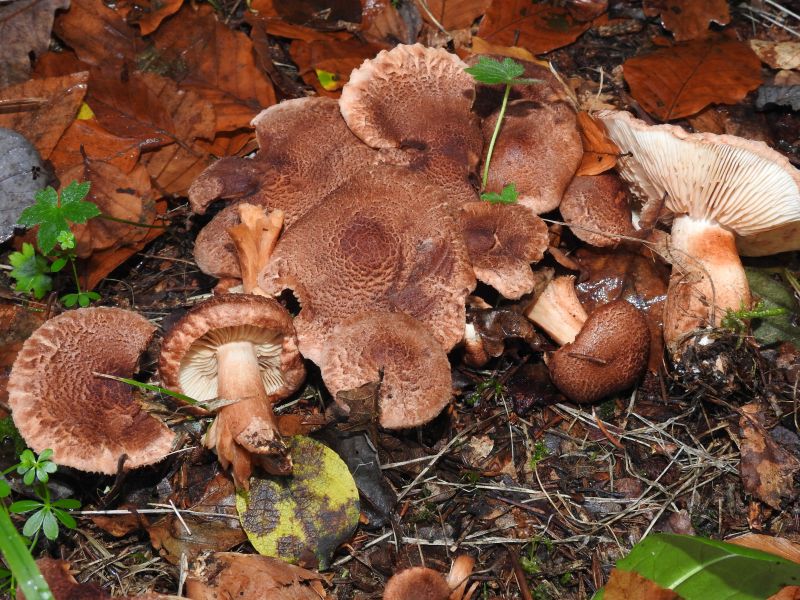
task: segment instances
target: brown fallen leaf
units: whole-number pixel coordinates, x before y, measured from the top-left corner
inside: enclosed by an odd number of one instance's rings
[[[163,20],[177,12],[183,4],[183,0],[136,0],[135,2],[131,1],[124,1],[117,4],[116,7],[117,12],[123,16],[128,24],[133,25],[138,25],[140,29],[140,35],[145,36],[151,34],[159,27]]]
[[[719,25],[727,25],[730,21],[730,14],[727,0],[705,0],[701,1],[693,0],[644,0],[643,7],[645,15],[651,17],[660,15],[663,27],[674,34],[675,41],[687,41],[705,36],[709,30],[709,24],[713,22]]]
[[[630,87],[632,95],[649,114],[663,121],[668,121],[695,114],[711,103],[737,103],[749,92],[761,84],[760,61],[753,51],[744,43],[720,35],[708,38],[680,44],[627,60],[623,66],[623,74]]]
[[[764,63],[775,69],[783,69],[788,70],[800,68],[800,42],[793,41],[779,42],[760,40],[749,40],[750,46],[753,50]]]
[[[749,533],[738,537],[726,540],[727,542],[741,546],[770,553],[800,564],[800,545],[783,538],[757,534]],[[769,597],[767,600],[800,600],[800,586],[787,586],[774,595]]]
[[[0,403],[7,405],[8,397],[6,389],[9,374],[17,354],[25,341],[44,321],[44,312],[34,310],[15,304],[3,302],[0,306]]]
[[[472,53],[478,55],[485,54],[505,56],[532,62],[540,62],[527,49],[517,46],[503,46],[492,44],[477,36],[472,36]]]
[[[422,18],[433,25],[448,30],[469,28],[475,20],[486,12],[493,0],[427,0],[427,10],[420,10]]]
[[[371,0],[362,4],[362,20],[360,34],[366,41],[382,45],[391,44],[393,40],[401,43],[413,44],[417,39],[421,26],[421,22],[404,19],[391,0]]]
[[[592,118],[590,114],[580,110],[577,114],[577,121],[583,145],[584,153],[576,174],[578,176],[598,175],[614,167],[620,152],[619,148],[609,139],[601,122]]]
[[[45,52],[49,46],[55,11],[69,7],[69,0],[18,0],[0,5],[0,58],[0,89],[25,81],[29,78],[31,69],[31,55],[37,56]]]
[[[481,22],[477,35],[490,43],[505,46],[520,46],[535,54],[542,54],[567,45],[573,42],[590,27],[590,23],[580,23],[571,16],[567,10],[544,3],[533,4],[528,0],[494,0]]]
[[[199,558],[189,573],[186,582],[186,592],[189,599],[196,600],[217,600],[221,598],[269,598],[275,600],[324,600],[327,596],[323,586],[324,578],[317,573],[282,561],[278,559],[254,554],[244,554],[228,552],[207,553]]]
[[[314,87],[320,95],[338,97],[340,88],[348,81],[352,70],[360,66],[364,60],[374,57],[382,48],[375,45],[363,42],[354,37],[347,40],[341,41],[318,40],[310,42],[295,39],[290,46],[290,55],[298,66],[300,75],[306,83]],[[327,72],[331,83],[323,86],[319,77],[319,71]]]
[[[776,509],[780,508],[782,499],[794,499],[798,491],[794,485],[794,476],[800,468],[800,461],[792,454],[776,442],[769,434],[764,425],[763,407],[756,403],[752,403],[742,406],[739,424],[741,433],[740,450],[741,454],[740,471],[745,491]]]
[[[358,0],[253,0],[249,7],[263,16],[279,19],[290,24],[303,26],[326,32],[344,29],[352,29],[352,25],[362,22],[362,3]]]
[[[0,127],[13,129],[24,135],[36,148],[43,159],[47,159],[61,136],[74,119],[86,93],[89,74],[85,71],[69,75],[32,80],[0,90],[0,100],[24,99],[28,98],[36,100],[36,109],[17,112],[0,112]]]
[[[671,590],[661,588],[654,582],[634,572],[624,571],[614,568],[606,585],[604,595],[604,600],[680,600],[680,596]]]

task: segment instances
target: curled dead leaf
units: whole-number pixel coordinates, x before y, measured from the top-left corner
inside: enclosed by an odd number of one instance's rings
[[[577,176],[588,176],[600,174],[614,167],[620,152],[619,148],[608,138],[603,123],[594,119],[586,111],[580,111],[576,115],[584,151],[583,157],[576,173]]]
[[[705,36],[708,32],[710,23],[725,25],[730,22],[730,13],[727,0],[704,0],[699,2],[695,0],[644,0],[643,7],[645,15],[652,16],[660,15],[662,24],[665,29],[672,32],[677,41],[691,40]]]

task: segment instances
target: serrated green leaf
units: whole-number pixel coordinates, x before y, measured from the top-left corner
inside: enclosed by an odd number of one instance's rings
[[[501,193],[491,192],[484,192],[481,196],[482,200],[495,204],[513,204],[517,202],[518,198],[518,194],[514,182],[503,187]]]
[[[800,565],[772,554],[706,538],[671,534],[652,534],[633,547],[628,556],[617,563],[617,569],[636,573],[665,589],[672,590],[684,600],[763,600],[776,593],[783,587],[800,584]]]
[[[62,204],[72,204],[77,203],[85,199],[90,190],[91,182],[89,181],[82,182],[72,181],[62,190],[61,199]]]
[[[46,219],[52,208],[57,206],[58,200],[58,195],[56,191],[53,187],[49,186],[35,193],[35,203],[23,210],[18,220],[18,224],[27,227],[32,227]]]
[[[509,84],[513,85],[515,79],[524,74],[524,67],[520,64],[510,58],[506,58],[501,62],[485,56],[480,56],[477,63],[473,66],[465,69],[475,80],[481,83],[492,85],[495,84]]]
[[[52,279],[49,275],[50,267],[47,260],[42,256],[36,253],[32,244],[23,243],[22,252],[14,252],[9,257],[9,262],[14,269],[10,272],[10,276],[16,281],[15,290],[32,294],[38,299],[43,298],[45,294],[52,289]]]
[[[794,324],[798,313],[798,306],[791,286],[783,276],[782,269],[769,269],[750,267],[746,267],[745,271],[751,291],[756,296],[762,300],[764,308],[785,308],[789,312],[785,314],[763,319],[754,319],[751,323],[752,333],[756,340],[762,344],[769,344],[782,341],[789,341],[800,348],[800,328]]]

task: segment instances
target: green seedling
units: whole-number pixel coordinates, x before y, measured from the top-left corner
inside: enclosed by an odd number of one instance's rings
[[[537,441],[534,446],[532,455],[529,462],[531,469],[535,470],[540,462],[549,456],[550,452],[546,445],[543,441]]]
[[[147,391],[156,392],[171,397],[193,406],[204,406],[202,403],[188,396],[157,385],[140,382],[132,379],[101,373],[93,372],[94,376],[121,382]]]
[[[29,486],[33,485],[35,480],[46,484],[49,480],[49,475],[56,472],[58,466],[50,460],[53,455],[53,451],[49,449],[44,450],[38,457],[29,449],[25,449],[20,456],[20,461],[17,467],[17,473],[23,476],[23,482]]]
[[[746,331],[748,326],[747,321],[754,319],[760,319],[776,317],[787,314],[788,310],[782,307],[767,308],[763,301],[759,301],[751,310],[743,306],[739,309],[735,311],[728,309],[720,324],[723,328],[728,329],[740,335]]]
[[[504,84],[505,88],[499,114],[490,142],[483,171],[481,189],[482,193],[481,198],[489,202],[510,204],[516,202],[518,195],[514,184],[510,183],[504,186],[500,194],[494,193],[485,193],[491,159],[496,141],[500,131],[505,114],[511,89],[515,85],[529,85],[542,82],[541,80],[528,78],[521,78],[525,70],[523,66],[510,58],[506,58],[501,62],[484,56],[480,56],[476,65],[465,69],[477,82],[489,85]]]
[[[502,399],[505,393],[505,389],[501,381],[495,378],[488,378],[478,384],[473,392],[465,398],[465,403],[470,406],[475,406],[485,395],[487,399],[490,399],[496,401]]]

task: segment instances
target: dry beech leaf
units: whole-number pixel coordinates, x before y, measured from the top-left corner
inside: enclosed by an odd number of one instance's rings
[[[648,113],[664,122],[695,114],[712,103],[737,103],[761,83],[760,62],[748,45],[733,39],[716,36],[711,38],[684,43],[630,59],[623,64],[623,74],[630,87],[632,95]]]
[[[322,95],[338,97],[340,88],[349,80],[351,72],[362,64],[364,60],[374,57],[382,48],[374,45],[362,42],[355,38],[344,41],[336,41],[320,40],[309,42],[294,40],[290,46],[290,55],[298,67],[300,75],[307,84],[311,85]],[[333,83],[326,88],[320,82],[317,71],[326,71]]]
[[[774,554],[781,557],[796,563],[800,563],[800,547],[799,545],[784,538],[768,536],[768,535],[749,533],[733,539],[725,540],[730,543],[741,546]],[[796,586],[789,586],[784,588],[776,594],[766,600],[800,600],[800,587]]]
[[[587,112],[581,111],[576,114],[584,150],[584,154],[576,174],[578,176],[598,175],[614,167],[620,152],[619,148],[608,138],[603,123],[595,120]]]
[[[616,568],[612,571],[604,592],[603,600],[680,600],[680,596],[671,590],[661,588],[658,584],[632,571],[624,571]]]
[[[86,93],[89,74],[86,71],[65,76],[42,79],[36,79],[0,90],[0,100],[24,99],[28,98],[38,100],[38,104],[35,110],[26,110],[18,112],[0,113],[0,127],[13,129],[24,135],[36,148],[43,159],[48,159],[59,139],[74,119]]]
[[[362,8],[362,21],[360,34],[368,42],[380,44],[390,44],[393,40],[412,45],[416,40],[422,25],[420,21],[405,20],[390,0],[370,0],[370,2],[364,2]]]
[[[538,61],[533,54],[526,49],[518,46],[501,46],[492,44],[477,36],[472,36],[472,53],[476,55],[484,54],[506,56],[513,58],[537,63],[546,66],[547,64],[542,61]]]
[[[435,26],[440,26],[447,30],[470,28],[475,20],[486,12],[493,0],[427,0],[427,6],[430,14],[424,10],[419,10],[423,19]]]
[[[163,20],[177,12],[183,4],[183,0],[137,0],[134,2],[121,2],[117,4],[116,9],[118,13],[124,16],[128,24],[133,25],[138,25],[142,36],[148,35],[154,32],[159,27]]]
[[[542,54],[567,45],[573,42],[590,27],[590,23],[579,23],[565,9],[554,7],[544,3],[535,5],[528,0],[494,0],[483,18],[477,34],[488,43],[504,46],[520,46],[535,54]]]
[[[18,0],[0,5],[0,58],[0,88],[26,81],[30,77],[31,65],[30,53],[37,56],[45,52],[49,45],[55,10],[69,8],[69,0]]]
[[[135,29],[126,23],[122,17],[101,0],[72,0],[70,10],[61,16],[55,23],[54,30],[57,34],[77,55],[81,60],[91,65],[100,66],[125,63],[135,64],[136,55],[143,44]]]
[[[750,46],[753,50],[763,62],[773,68],[788,70],[800,68],[800,42],[792,41],[780,42],[776,42],[760,40],[749,40]]]
[[[646,16],[654,16],[661,15],[661,21],[664,28],[673,33],[675,41],[687,41],[705,36],[708,32],[710,23],[725,25],[730,22],[730,14],[727,0],[644,0],[643,7]]]
[[[279,19],[290,24],[301,25],[323,31],[331,31],[349,28],[350,24],[362,23],[362,8],[360,0],[252,0],[249,7],[263,16]]]
[[[742,407],[740,421],[741,436],[740,449],[741,453],[740,470],[745,491],[774,508],[779,510],[783,498],[790,499],[796,497],[797,491],[794,485],[794,476],[800,468],[800,461],[792,454],[771,438],[763,423],[763,408],[755,402]]]

